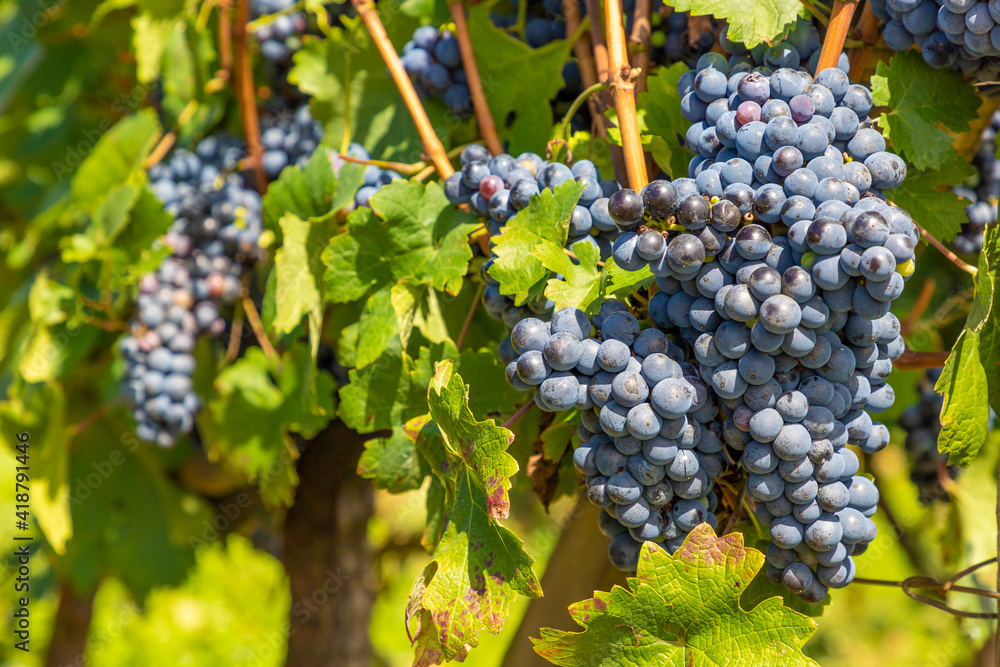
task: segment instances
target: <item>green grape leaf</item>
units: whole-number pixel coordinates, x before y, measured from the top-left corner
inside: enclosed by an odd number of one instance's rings
[[[888,192],[892,202],[905,210],[934,237],[943,242],[952,241],[961,229],[961,225],[968,220],[965,210],[967,202],[948,190],[950,186],[959,185],[975,172],[973,168],[960,157],[956,156],[939,171],[918,171],[909,169],[905,180],[899,187]]]
[[[1000,231],[995,224],[986,227],[976,280],[976,292],[965,327],[954,345],[935,388],[944,398],[940,418],[942,427],[938,439],[938,447],[941,452],[949,454],[949,463],[966,467],[972,462],[986,441],[989,410],[991,406],[1000,406],[1000,323],[996,309],[995,293],[1000,265]]]
[[[370,288],[378,289],[408,278],[427,283],[436,290],[456,294],[460,289],[472,255],[466,236],[479,226],[470,214],[459,211],[448,202],[439,183],[426,185],[413,181],[398,180],[379,190],[371,199],[372,210],[361,208],[351,213],[347,222],[348,231],[334,238],[323,254],[323,261],[328,266],[326,277],[329,299],[337,304],[359,299]]]
[[[132,178],[135,173],[143,168],[143,163],[160,130],[154,109],[145,109],[120,121],[105,134],[101,138],[73,176],[70,189],[75,204],[87,213],[91,213],[105,201],[110,191]]]
[[[307,317],[312,354],[317,354],[323,318],[323,308],[325,283],[323,277],[325,268],[320,258],[328,235],[325,223],[313,220],[302,220],[293,213],[288,213],[279,220],[285,241],[275,254],[275,269],[276,281],[273,301],[275,308],[274,330],[280,334],[288,334],[298,327],[303,317]]]
[[[732,533],[718,539],[709,524],[701,524],[691,532],[681,548],[672,556],[650,541],[642,545],[636,577],[629,579],[629,588],[614,587],[610,592],[598,592],[594,598],[569,607],[574,620],[585,629],[581,633],[543,628],[540,639],[533,639],[537,654],[557,665],[635,665],[641,667],[657,665],[680,665],[695,667],[740,663],[762,667],[785,667],[817,664],[802,654],[801,647],[817,629],[813,620],[783,606],[779,597],[767,599],[749,611],[740,607],[740,597],[764,562],[763,553],[744,546],[742,534]]]
[[[728,35],[731,40],[744,43],[749,49],[761,43],[771,43],[781,36],[800,14],[805,15],[801,3],[796,0],[768,0],[761,2],[747,2],[743,0],[667,0],[666,4],[672,6],[679,12],[690,12],[693,16],[708,15],[727,20],[729,25]]]
[[[131,210],[129,222],[116,238],[115,250],[125,256],[128,263],[133,265],[152,255],[156,255],[157,261],[161,252],[166,252],[166,248],[158,252],[151,252],[154,241],[166,233],[173,222],[173,217],[164,210],[162,202],[147,188],[143,188]],[[141,267],[133,267],[133,273],[141,275]]]
[[[399,334],[403,347],[407,346],[414,325],[427,340],[433,343],[440,343],[447,338],[447,326],[443,318],[436,292],[426,284],[421,284],[410,278],[406,278],[391,287],[391,305],[396,317]]]
[[[639,95],[639,106],[645,112],[643,116],[644,127],[643,134],[650,135],[648,145],[658,165],[673,178],[687,175],[688,163],[693,156],[684,143],[684,136],[678,132],[680,128],[686,128],[689,124],[681,113],[680,104],[681,99],[677,89],[677,84],[681,75],[689,69],[684,63],[676,63],[670,67],[657,69],[647,79],[647,90]],[[644,135],[643,144],[647,143]]]
[[[955,159],[954,139],[938,125],[959,133],[969,129],[969,122],[977,117],[981,101],[972,85],[964,82],[961,73],[951,68],[939,69],[928,66],[919,53],[911,51],[895,54],[889,64],[879,62],[871,83],[873,101],[878,106],[888,107],[888,111],[882,113],[878,122],[895,151],[903,154],[918,170],[941,169],[943,165]]]
[[[133,424],[116,419],[103,418],[97,421],[86,430],[86,447],[73,447],[69,455],[69,476],[72,486],[69,498],[74,527],[74,536],[67,544],[67,555],[60,560],[60,566],[77,587],[84,589],[96,586],[103,577],[113,576],[121,580],[137,599],[143,599],[153,588],[180,585],[194,561],[194,544],[204,533],[212,516],[203,502],[194,494],[182,491],[168,479],[166,470],[156,453],[132,435]]]
[[[483,418],[489,415],[512,414],[524,400],[525,394],[512,388],[505,378],[505,364],[499,359],[495,350],[485,348],[480,350],[463,349],[457,360],[457,368],[465,377],[476,378],[470,389],[469,406],[475,418]]]
[[[537,150],[547,142],[553,122],[550,101],[566,86],[562,77],[563,66],[569,57],[571,45],[565,40],[555,40],[537,49],[533,49],[495,26],[490,18],[491,4],[482,3],[468,7],[468,28],[486,98],[501,141],[508,144],[508,151],[515,155],[525,151]],[[511,76],[510,72],[517,72],[518,76]]]
[[[551,243],[539,245],[532,254],[542,261],[543,265],[551,271],[563,275],[562,279],[551,278],[546,283],[545,296],[555,302],[555,310],[570,307],[575,307],[586,311],[591,304],[601,296],[601,274],[597,266],[600,256],[600,250],[593,244],[585,241],[574,244],[571,249],[579,261],[575,264],[562,248]]]
[[[377,359],[399,333],[395,313],[392,302],[391,288],[386,286],[373,293],[365,302],[358,321],[358,336],[355,352],[355,366],[360,369],[365,367]]]
[[[603,288],[607,295],[622,299],[641,289],[649,286],[655,279],[647,263],[637,271],[628,271],[617,266],[612,257],[606,261],[602,274]]]
[[[534,253],[543,246],[550,246],[560,254],[568,236],[570,217],[583,189],[581,184],[576,181],[569,181],[556,188],[554,192],[546,190],[533,197],[529,205],[522,210],[501,229],[500,235],[493,237],[495,260],[488,273],[499,282],[501,293],[512,296],[518,306],[524,303],[530,298],[541,295],[545,280],[550,275],[543,262]]]
[[[986,439],[989,413],[987,377],[980,358],[980,334],[977,330],[967,329],[962,332],[954,346],[934,389],[944,397],[940,418],[941,429],[938,439],[938,450],[949,455],[949,463],[965,467],[975,458]]]
[[[363,183],[364,168],[360,165],[348,163],[341,167],[339,174],[334,174],[327,148],[319,148],[314,153],[304,168],[287,168],[282,171],[277,180],[270,184],[263,199],[263,216],[266,227],[280,236],[281,230],[279,222],[284,215],[291,214],[301,219],[324,219],[345,209],[352,204],[355,193]]]
[[[372,439],[365,443],[365,449],[359,461],[357,471],[359,476],[374,481],[376,488],[383,489],[395,494],[402,493],[420,488],[429,471],[424,460],[418,455],[413,440],[398,426],[389,437]]]
[[[573,433],[575,432],[576,424],[569,421],[555,421],[546,428],[540,435],[540,439],[543,445],[542,452],[546,459],[557,462],[560,461],[567,448],[570,444]]]
[[[510,479],[518,470],[517,461],[506,451],[513,439],[513,434],[508,430],[495,424],[493,420],[477,421],[468,406],[468,389],[459,375],[453,373],[454,365],[450,360],[438,364],[435,375],[430,384],[428,395],[429,414],[440,431],[445,445],[451,455],[460,457],[485,490],[487,495],[486,511],[490,518],[506,518],[509,514],[509,497]]]
[[[343,16],[340,20],[343,26],[332,28],[324,38],[304,36],[303,47],[293,55],[293,66],[288,75],[288,82],[310,97],[313,115],[324,124],[327,143],[339,150],[344,135],[365,146],[380,159],[418,161],[423,149],[418,132],[391,77],[385,75],[385,64],[361,19]],[[397,4],[392,7],[378,7],[386,29],[398,53],[419,23],[399,12]],[[446,104],[433,100],[425,100],[424,105],[435,128],[449,128],[455,125],[454,115],[449,116]],[[447,148],[448,138],[445,132],[439,132]]]
[[[420,359],[415,361],[401,350],[399,340],[395,338],[372,363],[363,368],[357,368],[349,371],[350,382],[340,389],[339,417],[352,429],[363,434],[400,427],[411,419],[427,412],[427,386],[431,376],[430,367],[445,354],[444,344],[422,349]]]
[[[988,225],[985,230],[983,248],[980,256],[977,277],[976,293],[966,325],[978,331],[980,335],[979,344],[981,361],[986,375],[990,405],[994,411],[1000,413],[1000,314],[996,307],[996,291],[1000,277],[1000,228],[996,225]]]
[[[308,351],[299,345],[286,352],[280,360],[269,357],[259,348],[250,348],[242,358],[221,371],[215,381],[216,396],[209,401],[211,419],[200,419],[199,424],[209,432],[205,442],[211,442],[235,465],[245,472],[250,479],[259,483],[262,497],[271,505],[291,505],[297,478],[294,463],[298,455],[289,433],[300,433],[307,438],[312,437],[328,423],[335,413],[333,402],[334,383],[329,374],[316,370]]]

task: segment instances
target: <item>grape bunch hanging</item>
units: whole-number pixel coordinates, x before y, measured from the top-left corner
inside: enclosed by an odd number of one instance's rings
[[[917,229],[906,212],[885,202],[885,193],[903,182],[905,166],[866,119],[872,105],[869,90],[848,80],[845,61],[812,77],[805,68],[818,57],[819,35],[802,23],[782,43],[752,50],[724,41],[731,57],[709,52],[679,82],[689,147],[696,153],[686,178],[653,181],[640,192],[624,188],[610,197],[607,210],[620,231],[613,248],[614,263],[629,271],[649,268],[656,278],[645,307],[607,300],[592,321],[575,308],[556,312],[549,324],[533,318],[518,322],[510,339],[519,356],[507,366],[507,380],[517,389],[535,389],[535,403],[545,411],[578,410],[588,436],[574,452],[574,464],[586,481],[588,498],[602,509],[601,530],[611,538],[610,558],[619,569],[634,570],[642,540],[654,540],[673,551],[697,523],[720,524],[717,482],[736,461],[757,518],[770,529],[767,576],[814,603],[854,580],[855,561],[876,536],[877,487],[859,472],[860,460],[849,444],[870,455],[888,445],[889,430],[869,416],[890,408],[895,396],[886,379],[904,349],[899,322],[889,309],[913,271]]]

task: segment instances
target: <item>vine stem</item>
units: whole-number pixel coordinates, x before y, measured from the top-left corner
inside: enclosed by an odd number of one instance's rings
[[[817,64],[816,73],[832,67],[836,67],[844,46],[858,0],[849,1],[835,0],[820,56]]]
[[[116,397],[107,401],[101,405],[89,415],[77,422],[66,427],[66,433],[69,438],[72,438],[88,429],[102,417],[108,413],[111,409],[119,404],[120,399]]]
[[[424,162],[420,162],[411,164],[398,162],[358,158],[339,151],[338,157],[347,162],[364,165],[373,165],[385,170],[393,170],[406,175],[414,175],[419,173],[425,169],[428,165]]]
[[[862,40],[865,44],[873,45],[878,42],[879,36],[879,22],[873,11],[871,1],[865,3],[861,18],[859,22],[859,27]]]
[[[162,161],[174,145],[177,137],[177,133],[182,126],[187,124],[199,108],[199,103],[195,100],[191,100],[185,107],[179,115],[172,129],[166,134],[161,137],[157,144],[146,159],[143,166],[148,169]]]
[[[927,278],[921,287],[921,291],[918,297],[906,318],[901,322],[901,331],[904,335],[908,335],[913,329],[915,325],[921,318],[928,308],[936,290],[936,281],[932,278]]]
[[[568,129],[574,116],[584,102],[589,102],[595,94],[609,88],[609,85],[605,83],[594,83],[577,96],[565,114],[557,132],[555,136],[568,139]]]
[[[914,223],[924,238],[954,264],[959,268],[976,278],[978,272],[977,268],[966,263],[953,252],[946,247],[918,223],[915,220]]]
[[[247,319],[251,326],[260,344],[266,355],[273,358],[277,357],[277,354],[269,339],[253,300],[248,295],[242,299],[243,307],[246,313]]]
[[[900,358],[893,362],[893,367],[902,370],[908,370],[934,368],[942,368],[951,352],[945,351],[921,352],[910,350],[906,350]]]
[[[380,53],[399,91],[419,133],[426,152],[442,179],[449,177],[455,171],[448,159],[443,145],[437,136],[422,104],[385,30],[374,4],[371,0],[351,0],[366,26]]]
[[[650,59],[651,18],[652,8],[652,0],[636,0],[633,15],[633,28],[629,38],[630,42],[640,47],[639,51],[633,55],[636,67],[639,71],[639,77],[635,85],[636,95],[646,91],[646,82]]]
[[[639,73],[629,65],[620,0],[605,0],[605,17],[609,58],[610,80],[617,116],[629,185],[634,190],[641,191],[648,181],[644,154],[642,147],[635,101],[635,81]]]
[[[830,18],[824,14],[819,6],[809,0],[800,0],[801,4],[809,11],[812,16],[825,26],[829,26]]]
[[[479,73],[467,24],[464,2],[450,2],[449,7],[456,30],[456,34],[462,57],[463,65],[475,112],[480,133],[488,148],[493,155],[497,155],[503,152],[503,147],[499,139],[493,117],[490,111]]]
[[[232,33],[231,0],[217,0],[217,7],[219,12],[218,23],[219,37],[220,71],[216,74],[216,78],[228,81],[231,76],[233,55],[232,48]]]
[[[508,428],[514,424],[535,405],[535,400],[529,400],[526,404],[519,409],[515,414],[502,425],[502,428]]]
[[[234,362],[239,354],[240,342],[242,335],[243,325],[245,318],[244,310],[241,306],[241,302],[237,302],[233,322],[230,331],[230,338],[225,358],[225,363],[230,364]]]
[[[589,32],[583,31],[573,40],[572,48],[577,60],[584,88],[588,89],[598,82],[597,73],[591,46]],[[581,24],[578,0],[563,0],[563,10],[566,17],[566,30],[565,35],[567,39],[577,35]],[[596,99],[588,97],[587,101],[592,117],[596,122],[600,112]],[[602,122],[597,122],[596,125],[599,136],[604,137],[606,133],[606,128]]]
[[[456,351],[460,351],[463,345],[466,336],[473,320],[473,318],[486,287],[485,282],[481,282],[479,287],[475,295],[456,342]]]
[[[247,37],[247,25],[249,17],[249,0],[238,0],[232,33],[236,75],[234,80],[244,133],[248,148],[250,166],[254,171],[259,192],[264,193],[267,187],[267,181],[262,162],[263,153],[255,95],[250,54]]]

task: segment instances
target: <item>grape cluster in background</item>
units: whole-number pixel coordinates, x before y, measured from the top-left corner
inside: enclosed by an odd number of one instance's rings
[[[1000,30],[994,30],[1000,18],[997,3],[948,0],[906,0],[902,2],[881,0],[872,0],[871,6],[875,16],[885,23],[880,30],[886,46],[895,51],[904,51],[915,45],[919,47],[925,63],[937,68],[956,68],[965,76],[983,81],[994,81],[1000,73]]]
[[[235,169],[244,155],[241,145],[229,136],[205,138],[193,152],[177,149],[168,160],[149,169],[153,190],[175,220],[164,240],[171,253],[155,272],[142,277],[132,334],[123,338],[119,347],[125,363],[123,389],[137,424],[136,433],[140,439],[171,447],[179,436],[191,432],[201,402],[194,390],[192,378],[196,366],[193,351],[198,337],[223,335],[227,325],[219,309],[235,302],[243,293],[243,277],[264,254],[257,241],[262,231],[261,198]]]
[[[457,39],[450,30],[440,30],[431,26],[421,26],[414,31],[412,39],[403,46],[401,58],[404,68],[411,79],[420,98],[432,98],[442,100],[456,116],[463,119],[471,116],[473,110],[471,96],[462,62],[460,48]]]
[[[1000,197],[1000,162],[996,158],[997,144],[997,133],[1000,128],[1000,111],[993,114],[990,125],[981,134],[981,143],[972,163],[976,170],[971,182],[952,189],[954,193],[970,202],[966,208],[967,222],[962,225],[962,229],[954,241],[954,247],[958,252],[966,254],[976,254],[982,250],[986,225],[995,223],[997,219],[997,202]]]

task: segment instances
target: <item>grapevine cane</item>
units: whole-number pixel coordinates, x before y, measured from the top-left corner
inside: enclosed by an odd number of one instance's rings
[[[409,111],[429,157],[443,180],[455,172],[448,158],[443,145],[437,136],[413,86],[386,32],[373,3],[368,0],[352,0],[353,4],[367,27]]]
[[[491,153],[497,155],[503,152],[503,147],[498,137],[494,120],[491,114],[479,74],[468,29],[464,5],[462,2],[451,2],[449,6],[456,29],[456,35],[462,56],[462,60],[481,135]]]
[[[597,73],[589,34],[585,32],[578,37],[573,43],[573,52],[577,59],[582,81],[585,89],[589,89],[598,82]],[[566,16],[566,37],[569,38],[577,33],[580,26],[579,3],[575,0],[563,0],[563,9]],[[597,99],[588,98],[587,103],[593,118],[597,119],[600,111]],[[602,137],[606,136],[606,128],[602,122],[596,122],[597,134]]]
[[[634,54],[635,64],[640,73],[635,88],[638,95],[646,90],[646,80],[649,67],[650,51],[652,0],[637,0],[633,16],[633,28],[628,41],[638,46],[640,50]]]
[[[233,26],[233,45],[235,53],[235,64],[236,74],[234,79],[249,156],[250,165],[254,172],[258,190],[262,193],[267,189],[267,178],[263,168],[262,157],[263,153],[254,87],[249,48],[247,42],[247,28],[249,9],[249,0],[238,0],[235,19]]]
[[[629,186],[633,189],[639,191],[647,184],[648,179],[642,146],[635,103],[635,81],[639,73],[629,65],[619,0],[605,0],[605,18],[608,36],[611,83],[624,154]]]
[[[950,353],[946,351],[920,352],[911,350],[906,350],[901,357],[894,362],[894,367],[903,370],[908,370],[932,368],[942,368]]]
[[[827,30],[815,74],[832,67],[836,67],[844,46],[858,0],[845,1],[841,0],[835,0],[832,11],[829,25]]]

